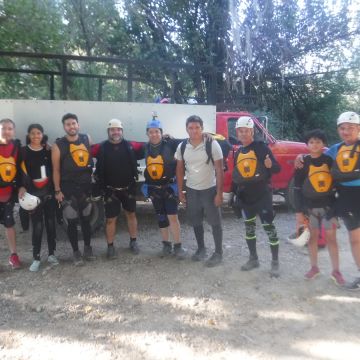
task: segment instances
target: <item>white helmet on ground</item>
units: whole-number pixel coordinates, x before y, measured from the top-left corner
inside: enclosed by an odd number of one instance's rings
[[[304,247],[308,242],[310,238],[310,232],[308,228],[303,226],[302,225],[299,229],[299,234],[295,233],[290,235],[287,240],[292,244],[298,247]]]
[[[114,128],[119,128],[123,129],[123,126],[121,121],[117,119],[111,119],[108,124],[108,125],[107,129]]]
[[[19,203],[22,208],[29,211],[34,210],[40,203],[40,199],[36,196],[32,195],[27,192],[25,192],[24,196],[21,198],[19,198]]]
[[[240,116],[236,123],[235,129],[243,127],[248,128],[254,129],[254,122],[250,116]]]
[[[338,119],[337,120],[337,126],[338,126],[344,123],[360,124],[360,119],[358,114],[354,112],[352,112],[348,111],[350,112],[345,112],[339,115]]]

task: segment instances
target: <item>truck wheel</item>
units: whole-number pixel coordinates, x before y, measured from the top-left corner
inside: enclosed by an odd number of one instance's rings
[[[104,208],[103,201],[93,201],[92,204],[92,208],[90,216],[90,222],[91,230],[92,234],[93,234],[101,228],[104,224]],[[67,226],[67,220],[66,218],[62,218],[62,223],[66,228]],[[78,226],[78,230],[81,234],[81,229],[79,224]]]
[[[294,186],[294,178],[292,178],[289,183],[286,192],[286,198],[285,196],[287,206],[289,210],[295,210],[295,205]]]

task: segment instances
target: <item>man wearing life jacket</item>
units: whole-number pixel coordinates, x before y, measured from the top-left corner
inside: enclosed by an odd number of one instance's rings
[[[321,228],[324,228],[326,232],[326,238],[333,271],[331,277],[338,286],[342,286],[346,283],[339,270],[339,254],[336,239],[336,226],[337,222],[334,216],[335,195],[331,170],[333,162],[331,157],[323,153],[323,149],[326,145],[326,137],[323,131],[318,129],[308,132],[305,136],[305,141],[309,150],[309,154],[304,157],[304,166],[300,169],[295,169],[294,185],[295,209],[297,213],[298,222],[303,223],[307,222],[309,227],[310,235],[308,246],[311,268],[305,275],[305,279],[311,280],[318,276],[320,272],[318,265],[317,252],[318,254],[318,239]]]
[[[337,194],[336,203],[336,209],[337,213],[343,220],[348,231],[350,240],[353,257],[360,272],[360,138],[360,120],[359,115],[354,112],[344,112],[337,118],[337,129],[342,142],[334,145],[328,149],[326,153],[333,158],[334,163],[331,171],[336,185]],[[350,290],[360,290],[360,276],[351,283],[346,286]]]
[[[63,207],[63,216],[67,221],[67,232],[73,251],[74,261],[74,265],[78,266],[83,265],[83,258],[90,261],[95,259],[91,245],[91,229],[90,220],[92,205],[90,200],[91,196],[91,185],[92,169],[93,163],[91,153],[91,140],[88,135],[79,133],[79,125],[77,115],[69,113],[63,116],[62,122],[66,135],[56,141],[52,148],[53,179],[56,199]],[[77,227],[79,220],[84,241],[84,251],[82,256],[78,244],[78,232]]]
[[[117,256],[114,246],[114,242],[116,231],[116,222],[122,206],[125,212],[130,239],[129,247],[133,254],[139,254],[139,248],[137,242],[136,196],[136,180],[138,176],[137,169],[137,156],[130,142],[123,138],[123,126],[120,120],[116,119],[111,119],[107,124],[108,139],[99,145],[97,151],[97,158],[95,176],[98,185],[102,190],[104,194],[106,225],[105,231],[108,246],[107,253],[107,259],[113,259]]]
[[[16,182],[18,175],[18,166],[20,142],[14,139],[15,135],[15,123],[10,119],[2,119],[0,122],[1,129],[0,148],[0,222],[5,228],[5,232],[10,250],[9,265],[14,269],[19,269],[21,266],[19,258],[16,249],[16,235],[14,225],[15,223],[13,215]]]
[[[161,232],[163,247],[160,256],[167,256],[173,253],[177,259],[184,259],[186,253],[182,246],[180,239],[180,226],[178,218],[178,193],[175,175],[176,169],[176,162],[174,155],[178,145],[183,140],[178,140],[170,138],[163,139],[163,130],[160,121],[154,118],[147,123],[146,130],[149,141],[143,148],[146,167],[144,174],[145,180],[143,187],[144,195],[150,198],[158,218],[158,224]],[[170,232],[174,241],[174,247],[169,240]]]
[[[272,174],[280,172],[280,167],[269,148],[264,142],[254,141],[254,121],[249,116],[241,116],[236,123],[236,131],[237,137],[242,145],[236,153],[234,157],[234,169],[232,174],[234,186],[234,191],[241,204],[242,214],[245,221],[246,239],[250,254],[250,258],[241,268],[242,271],[248,271],[253,269],[259,267],[259,262],[256,247],[256,216],[259,215],[261,221],[264,229],[268,236],[271,250],[272,258],[270,273],[271,277],[279,277],[279,264],[278,257],[279,241],[275,227],[273,222],[274,216],[272,201],[272,192],[269,183]]]
[[[179,144],[175,156],[177,160],[176,176],[179,190],[179,200],[186,205],[186,211],[189,224],[193,226],[198,248],[192,258],[193,262],[206,259],[206,250],[204,240],[204,234],[203,219],[205,213],[207,221],[211,226],[215,244],[215,250],[211,257],[205,262],[205,266],[212,267],[221,263],[223,251],[222,248],[222,229],[220,208],[223,201],[223,156],[220,145],[214,139],[211,144],[211,162],[206,149],[206,141],[203,137],[203,121],[199,116],[193,115],[186,120],[186,130],[189,136],[189,140],[186,140],[184,152],[181,151],[182,143]],[[186,187],[184,190],[184,176],[186,173]],[[186,196],[183,191],[186,190]]]

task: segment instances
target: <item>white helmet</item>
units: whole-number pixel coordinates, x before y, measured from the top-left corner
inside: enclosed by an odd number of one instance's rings
[[[350,112],[351,111],[347,112],[341,113],[337,120],[337,126],[338,126],[344,123],[360,124],[360,119],[358,114],[354,112]]]
[[[299,228],[299,237],[297,233],[295,233],[293,234],[288,237],[288,242],[298,247],[304,247],[308,242],[310,238],[310,232],[308,228],[303,226]]]
[[[27,192],[25,192],[24,196],[21,198],[19,198],[19,203],[21,207],[25,210],[29,210],[27,211],[34,210],[40,203],[40,199],[36,196],[32,195]]]
[[[254,127],[254,122],[250,116],[242,116],[237,120],[235,128],[237,128],[235,129],[242,127],[249,128],[253,129]]]
[[[197,100],[193,98],[189,98],[187,101],[188,104],[193,105],[198,104]]]
[[[121,121],[117,119],[111,119],[108,124],[108,125],[107,129],[114,128],[119,128],[123,129],[123,126]]]

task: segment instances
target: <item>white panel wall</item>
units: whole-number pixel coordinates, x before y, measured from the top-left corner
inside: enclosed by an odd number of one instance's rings
[[[62,116],[69,112],[74,113],[78,116],[81,132],[88,133],[93,138],[94,142],[99,142],[107,138],[106,128],[107,122],[112,118],[117,118],[123,121],[125,138],[137,141],[143,141],[147,139],[145,132],[146,124],[152,117],[152,112],[156,110],[159,120],[163,123],[164,132],[172,135],[177,138],[186,138],[185,121],[189,115],[199,115],[204,121],[205,131],[216,132],[216,111],[215,106],[167,104],[137,103],[71,101],[23,100],[0,100],[0,118],[9,117],[16,122],[17,138],[24,142],[27,126],[32,123],[40,123],[44,128],[51,142],[64,134],[61,121]]]

